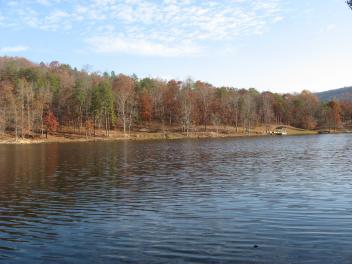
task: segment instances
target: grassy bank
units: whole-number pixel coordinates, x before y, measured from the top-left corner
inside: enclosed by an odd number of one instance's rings
[[[267,133],[268,130],[274,130],[275,126],[273,125],[268,128],[262,127],[257,127],[252,129],[248,132],[241,128],[236,129],[232,127],[216,127],[212,126],[208,127],[206,133],[203,127],[197,127],[187,134],[186,132],[177,131],[177,129],[169,127],[163,131],[157,128],[141,129],[138,131],[134,131],[126,135],[124,135],[122,131],[116,130],[110,131],[110,136],[105,136],[103,131],[96,131],[96,136],[88,136],[80,134],[69,128],[65,128],[60,132],[54,134],[48,135],[48,138],[37,136],[29,138],[19,138],[16,140],[14,136],[8,134],[0,135],[0,144],[28,144],[49,143],[82,142],[109,141],[134,140],[167,140],[191,138],[191,139],[206,138],[219,138],[242,137],[265,136],[269,136]],[[310,135],[317,134],[317,131],[300,129],[288,126],[286,127],[288,135]]]

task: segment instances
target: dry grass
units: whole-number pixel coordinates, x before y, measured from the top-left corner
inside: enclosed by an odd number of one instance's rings
[[[96,131],[96,137],[91,136],[81,135],[68,130],[64,132],[53,135],[48,135],[48,138],[42,137],[37,137],[33,139],[19,139],[16,141],[15,137],[7,134],[3,135],[0,135],[0,144],[27,144],[48,143],[83,142],[105,141],[132,140],[165,140],[189,138],[218,138],[233,137],[256,136],[267,136],[265,126],[261,126],[251,129],[250,133],[245,133],[242,127],[236,130],[234,127],[226,126],[214,127],[216,126],[208,126],[206,132],[204,132],[204,127],[195,127],[187,134],[176,127],[164,127],[164,133],[159,127],[153,126],[146,128],[140,129],[125,136],[122,131],[118,130],[110,131],[110,135],[108,137],[104,136],[104,131]],[[288,135],[306,135],[317,134],[317,131],[309,130],[305,130],[287,126]],[[274,130],[276,125],[272,125],[267,129]]]

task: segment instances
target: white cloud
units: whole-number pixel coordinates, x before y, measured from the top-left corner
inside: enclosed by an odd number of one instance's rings
[[[334,24],[330,24],[328,25],[327,25],[325,30],[328,34],[329,33],[335,30],[336,29],[336,25]]]
[[[49,4],[50,6],[50,1],[48,0],[36,0],[37,3],[48,6]]]
[[[29,48],[26,46],[18,45],[20,46],[12,46],[4,47],[0,47],[0,52],[3,53],[13,53],[27,51]]]
[[[172,46],[159,43],[155,43],[141,39],[126,39],[121,37],[105,36],[101,36],[99,37],[93,37],[88,39],[87,42],[92,46],[92,50],[99,53],[122,53],[138,55],[154,56],[167,57],[180,57],[188,55],[194,55],[200,52],[200,47],[190,43],[186,44],[186,43],[175,46]]]
[[[42,29],[47,30],[55,31],[60,28],[65,29],[70,29],[72,26],[70,20],[70,16],[68,13],[61,10],[55,10],[45,17],[43,23],[41,23],[39,27]]]
[[[196,50],[207,45],[207,43],[220,43],[232,40],[241,35],[249,35],[262,34],[269,30],[271,25],[283,19],[282,4],[283,0],[223,0],[219,1],[211,0],[79,0],[66,1],[54,0],[34,0],[38,5],[30,4],[30,0],[23,0],[15,7],[8,6],[3,13],[7,14],[0,25],[21,28],[29,27],[47,31],[62,31],[79,30],[80,34],[95,48],[97,47],[95,39],[100,39],[107,43],[100,45],[107,52],[126,52],[127,48],[125,48],[123,43],[134,43],[134,50],[139,54],[195,54]],[[114,45],[108,45],[107,34]]]
[[[5,17],[1,15],[1,12],[0,14],[0,26],[4,26],[3,23],[5,21]]]

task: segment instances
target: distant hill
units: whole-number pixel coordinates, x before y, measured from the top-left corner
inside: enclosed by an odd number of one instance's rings
[[[315,94],[319,99],[321,101],[330,101],[334,99],[339,100],[343,99],[347,99],[352,100],[352,86],[350,87],[346,87],[338,89],[330,90],[323,92],[315,93]]]

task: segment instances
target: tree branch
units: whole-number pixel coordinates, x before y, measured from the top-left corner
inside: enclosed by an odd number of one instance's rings
[[[352,10],[352,0],[347,0],[346,2],[349,6]]]

